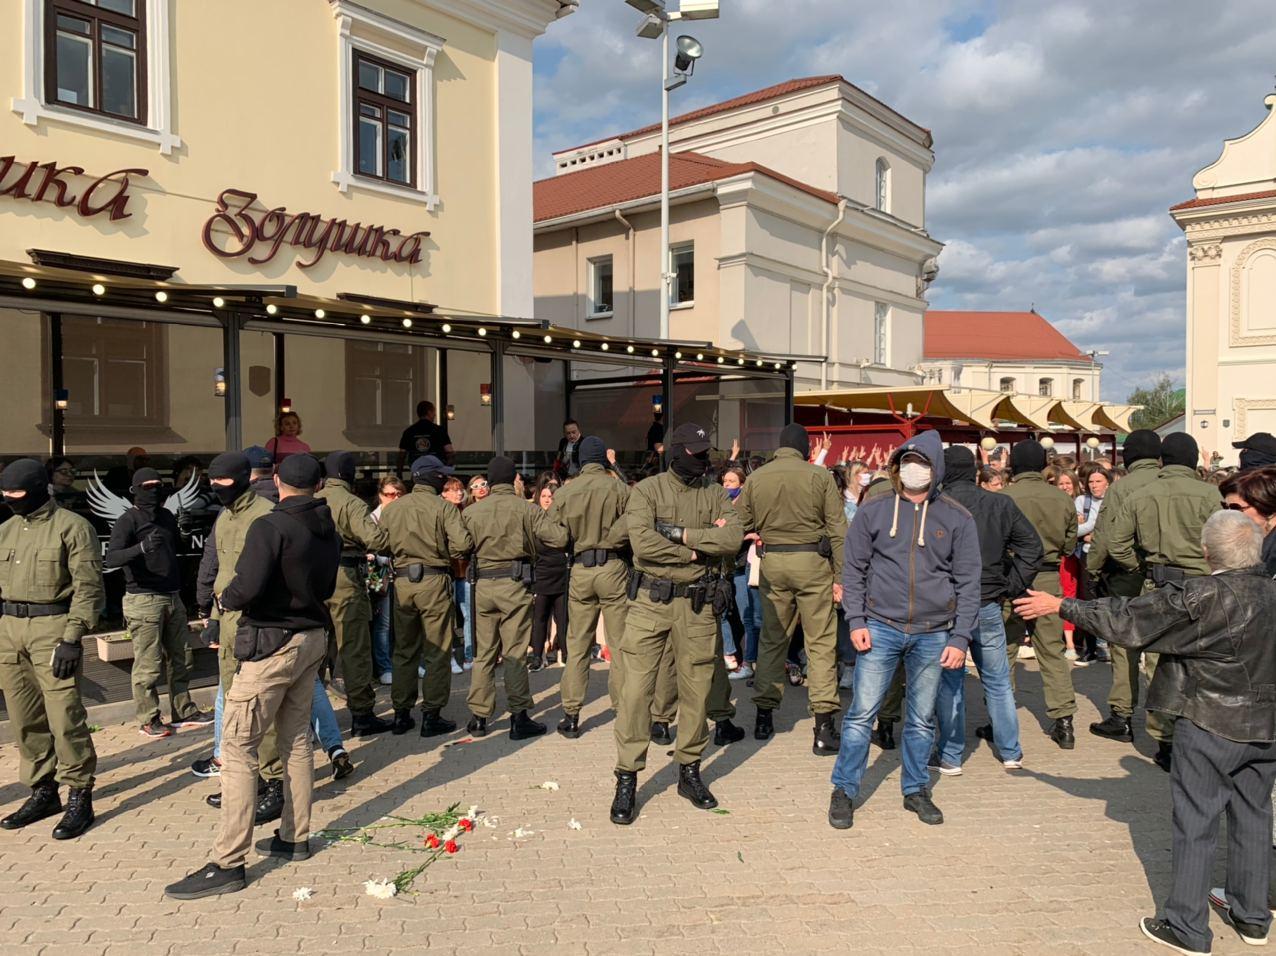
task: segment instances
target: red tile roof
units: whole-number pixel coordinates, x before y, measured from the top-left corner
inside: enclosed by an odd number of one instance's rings
[[[1276,198],[1276,190],[1269,190],[1244,194],[1203,198],[1198,198],[1183,202],[1170,207],[1171,211],[1181,210],[1213,205],[1259,199]]]
[[[929,130],[914,123],[884,103],[851,84],[837,73],[790,80],[693,111],[670,118],[669,123],[671,127],[740,108],[755,105],[787,95],[836,83],[846,83],[906,122],[929,134]],[[612,139],[629,140],[661,129],[660,123],[655,123],[612,137],[603,137],[572,149],[579,149]],[[572,150],[560,150],[567,153]]]
[[[659,153],[652,153],[626,160],[595,165],[574,172],[547,178],[534,183],[534,221],[539,222],[659,195],[661,182]],[[718,181],[749,172],[761,174],[835,205],[839,200],[834,193],[806,184],[756,163],[731,163],[691,151],[670,154],[670,191]]]
[[[1047,320],[1035,312],[1001,312],[928,310],[924,317],[923,359],[1050,360],[1094,361],[1092,357],[1082,352]]]

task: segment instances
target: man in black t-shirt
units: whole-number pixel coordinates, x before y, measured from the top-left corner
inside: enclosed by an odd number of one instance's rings
[[[405,463],[426,455],[436,456],[449,465],[453,463],[455,453],[447,430],[436,423],[436,409],[434,403],[427,401],[420,401],[417,406],[418,421],[406,428],[400,440],[396,473],[401,477]]]

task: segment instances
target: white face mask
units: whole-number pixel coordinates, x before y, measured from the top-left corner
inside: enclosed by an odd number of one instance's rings
[[[866,472],[860,474],[858,480],[860,487],[866,487],[871,483],[872,475]]]
[[[854,492],[849,489],[843,491],[844,500],[852,502],[856,500],[856,496]]]
[[[920,491],[929,488],[931,481],[932,469],[927,465],[916,462],[907,462],[900,465],[899,472],[902,485],[908,491]]]

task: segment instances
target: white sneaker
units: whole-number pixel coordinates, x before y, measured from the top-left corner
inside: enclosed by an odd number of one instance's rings
[[[473,666],[473,661],[468,660],[463,663],[462,667],[463,671],[468,671],[472,670]]]
[[[736,670],[729,673],[728,676],[730,680],[742,680],[750,678],[754,676],[754,672],[753,668],[750,664],[745,663]]]
[[[454,674],[459,674],[463,673],[462,667],[453,657],[451,660],[451,672]]]
[[[1023,769],[1022,757],[1017,759],[1007,759],[1002,761],[1003,768],[1008,771]]]
[[[380,684],[385,685],[391,685],[393,676],[391,671],[387,671],[380,674],[379,679]]]
[[[853,689],[854,685],[854,668],[850,667],[845,667],[839,680],[838,687],[841,689]]]
[[[1065,650],[1065,659],[1073,662],[1077,661],[1079,656],[1075,649],[1069,648]]]
[[[1035,652],[1031,645],[1021,645],[1017,653],[1017,658],[1020,660],[1026,660],[1035,659]]]

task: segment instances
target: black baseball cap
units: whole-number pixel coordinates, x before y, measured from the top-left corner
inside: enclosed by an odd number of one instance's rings
[[[413,475],[424,474],[437,471],[445,475],[452,475],[456,469],[447,465],[437,457],[432,455],[426,455],[418,458],[411,464],[411,471]]]
[[[697,454],[708,451],[711,446],[706,430],[702,427],[694,423],[684,423],[675,427],[670,444],[681,446],[693,454]]]
[[[1232,447],[1238,449],[1245,449],[1276,457],[1276,438],[1271,433],[1259,432],[1251,435],[1242,441],[1232,443]]]

